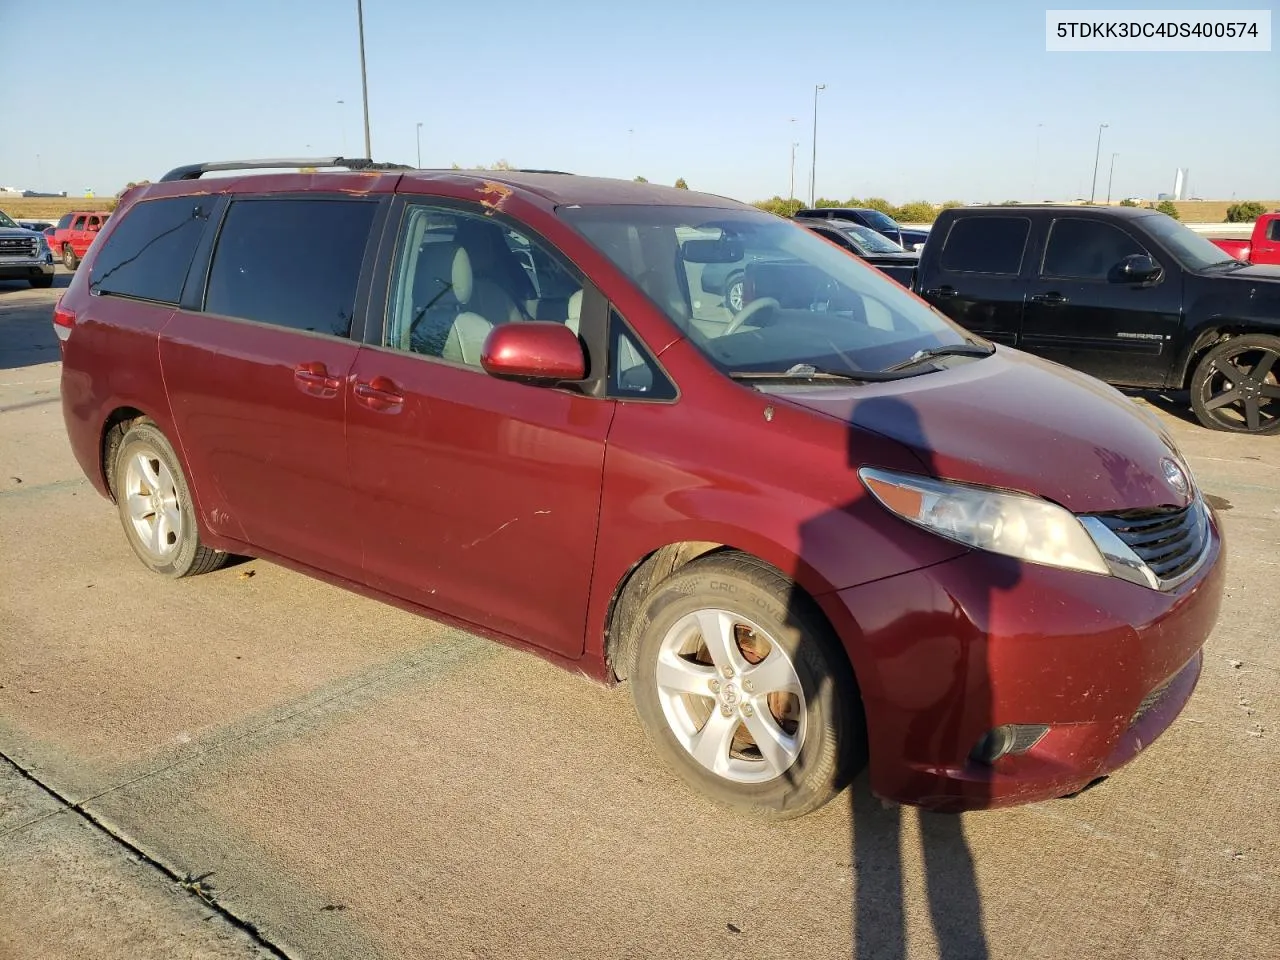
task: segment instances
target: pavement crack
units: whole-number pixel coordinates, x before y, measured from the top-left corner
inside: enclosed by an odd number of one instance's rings
[[[270,940],[252,921],[242,917],[218,901],[212,894],[211,886],[202,882],[213,874],[207,873],[198,877],[179,873],[118,833],[82,805],[74,802],[54,787],[47,784],[28,769],[0,750],[0,760],[7,764],[23,778],[33,784],[58,803],[61,808],[76,815],[93,828],[132,854],[141,863],[145,864],[161,874],[206,908],[215,912],[236,928],[242,931],[258,945],[280,960],[295,960],[289,954]]]

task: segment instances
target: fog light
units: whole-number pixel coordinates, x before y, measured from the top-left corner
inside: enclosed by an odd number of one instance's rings
[[[1048,726],[1036,724],[1007,724],[992,729],[981,737],[970,753],[970,758],[978,762],[991,764],[1004,755],[1022,753],[1030,749],[1043,738],[1048,731]]]

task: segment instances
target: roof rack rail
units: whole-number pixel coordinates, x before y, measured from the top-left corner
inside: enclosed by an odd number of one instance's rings
[[[408,170],[413,169],[410,165],[371,161],[363,158],[347,158],[331,156],[315,158],[284,158],[220,161],[186,165],[175,168],[164,175],[160,182],[198,179],[207,172],[265,169],[328,168],[343,167],[354,171],[373,170]]]

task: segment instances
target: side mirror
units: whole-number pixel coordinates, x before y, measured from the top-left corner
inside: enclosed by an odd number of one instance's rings
[[[552,382],[583,380],[586,376],[586,361],[582,346],[576,334],[563,323],[555,321],[519,321],[499,325],[493,328],[485,339],[481,354],[481,366],[489,374],[496,377]]]
[[[1138,283],[1147,282],[1158,278],[1162,273],[1162,268],[1147,254],[1133,254],[1124,258],[1117,267],[1117,274],[1119,282]]]

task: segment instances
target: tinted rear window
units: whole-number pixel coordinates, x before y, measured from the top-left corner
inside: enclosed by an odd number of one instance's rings
[[[359,276],[376,206],[370,201],[330,199],[252,200],[232,202],[223,224],[211,268],[205,303],[206,311],[290,328],[339,336],[350,336]]]
[[[948,271],[1014,275],[1019,274],[1031,223],[1027,218],[993,217],[970,217],[957,219],[949,231],[941,259],[941,268]]]
[[[90,287],[94,292],[176,304],[197,245],[208,220],[209,198],[179,197],[140,202],[128,210],[114,228],[93,263]]]

